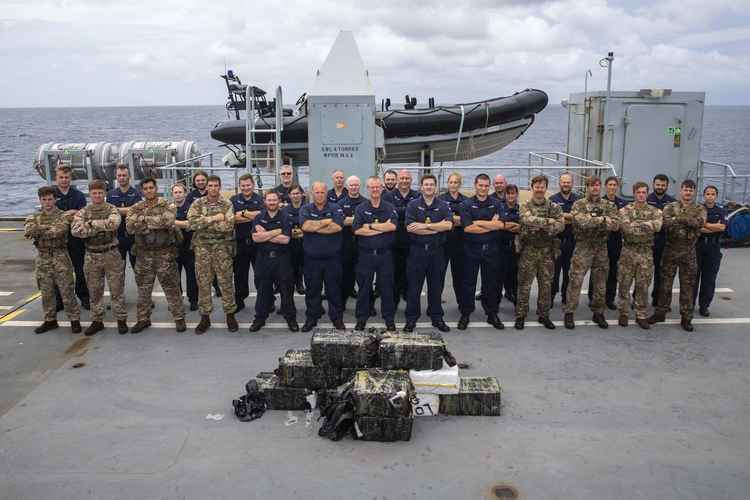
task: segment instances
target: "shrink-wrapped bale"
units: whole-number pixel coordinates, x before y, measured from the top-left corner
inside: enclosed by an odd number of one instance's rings
[[[330,328],[316,328],[313,333],[311,341],[311,352],[312,360],[315,366],[328,366],[342,368],[366,368],[378,366],[378,351],[379,337],[376,333],[350,330],[341,331]]]
[[[442,414],[468,416],[499,416],[501,412],[501,386],[495,377],[461,377],[460,389],[458,394],[450,395],[441,394],[439,412]]]
[[[415,393],[407,371],[399,370],[369,369],[357,371],[354,379],[352,391],[356,416],[385,417],[412,417],[411,399]]]
[[[258,388],[265,395],[268,409],[277,410],[304,410],[309,406],[306,398],[312,392],[304,388],[290,387],[282,385],[277,375],[271,372],[261,372],[256,377]]]
[[[287,351],[283,357],[279,358],[279,367],[276,372],[278,376],[281,385],[292,387],[312,389],[334,388],[341,383],[341,369],[336,367],[327,365],[317,366],[313,364],[311,351],[306,349],[304,350],[292,349]]]
[[[407,417],[379,417],[359,416],[356,420],[356,427],[358,439],[368,441],[378,441],[382,442],[401,441],[406,441],[410,440],[412,429],[413,419],[411,416]]]
[[[386,335],[381,339],[379,351],[380,367],[384,369],[436,370],[442,368],[445,349],[445,344],[442,338],[438,333],[430,334],[423,334],[400,334]]]

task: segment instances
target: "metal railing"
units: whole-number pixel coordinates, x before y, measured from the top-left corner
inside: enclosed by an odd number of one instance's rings
[[[585,184],[585,178],[590,175],[603,176],[617,176],[616,170],[612,164],[582,158],[559,152],[528,153],[528,164],[499,166],[489,165],[474,165],[459,163],[438,164],[429,166],[413,165],[391,165],[379,164],[378,171],[381,176],[386,169],[406,170],[412,173],[412,177],[416,180],[424,174],[431,173],[437,177],[439,189],[447,188],[447,181],[450,174],[455,172],[467,177],[473,174],[484,173],[491,176],[499,174],[504,174],[509,184],[515,184],[522,189],[529,187],[531,179],[537,175],[546,175],[549,180],[550,189],[558,187],[559,176],[563,173],[570,173],[573,177],[574,189],[582,191]]]
[[[699,196],[702,196],[703,190],[707,185],[718,185],[720,199],[724,202],[734,202],[745,204],[750,201],[750,175],[739,175],[730,164],[704,160],[700,160],[696,174],[696,180],[698,187]]]

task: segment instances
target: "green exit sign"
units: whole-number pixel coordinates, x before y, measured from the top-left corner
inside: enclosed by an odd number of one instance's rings
[[[681,135],[681,129],[678,127],[670,127],[666,129],[666,131],[668,136],[672,136]]]

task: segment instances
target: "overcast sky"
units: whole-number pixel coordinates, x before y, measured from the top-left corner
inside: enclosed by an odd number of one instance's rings
[[[281,83],[288,103],[307,90],[340,29],[353,30],[377,95],[401,101],[405,93],[422,97],[435,96],[439,102],[458,102],[504,95],[529,87],[547,90],[553,103],[583,89],[585,71],[592,69],[591,89],[605,89],[607,73],[597,63],[610,50],[615,51],[614,90],[633,90],[655,87],[686,91],[706,91],[708,104],[750,104],[750,0],[665,0],[657,2],[614,0],[565,0],[561,1],[511,0],[420,2],[381,0],[354,3],[322,0],[294,2],[211,0],[89,0],[25,1],[0,0],[0,107],[223,104],[226,94],[219,76],[226,64],[237,71],[243,80],[270,90]]]

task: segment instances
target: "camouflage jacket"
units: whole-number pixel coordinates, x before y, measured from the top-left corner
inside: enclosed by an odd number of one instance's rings
[[[159,197],[154,205],[150,205],[144,200],[132,206],[129,211],[126,220],[126,231],[135,236],[135,253],[149,251],[159,251],[175,249],[177,244],[181,241],[182,235],[175,225],[175,211],[165,199]]]
[[[618,230],[619,218],[616,206],[611,202],[604,198],[592,199],[587,196],[576,201],[571,209],[571,213],[573,217],[573,229],[577,244],[599,244],[606,241],[608,237],[608,231]]]
[[[234,210],[231,202],[221,197],[215,202],[209,202],[207,195],[194,201],[189,209],[187,218],[189,223],[190,229],[194,231],[193,241],[193,245],[208,245],[228,243],[232,243],[234,239]],[[219,214],[223,214],[223,220],[219,221],[211,221],[207,219]]]
[[[41,251],[47,251],[66,248],[70,224],[63,211],[54,206],[50,214],[40,210],[34,214],[27,217],[24,224],[24,236],[34,241],[34,245]]]
[[[78,211],[75,215],[71,227],[71,234],[78,238],[84,239],[88,249],[97,250],[101,250],[109,246],[117,243],[117,230],[121,222],[121,217],[116,207],[105,202],[99,205],[91,204]]]
[[[663,225],[666,232],[666,242],[671,246],[679,248],[693,248],[700,235],[700,230],[706,222],[707,214],[705,207],[695,203],[685,206],[679,200],[666,205],[663,212]]]
[[[520,230],[518,240],[520,247],[552,247],[553,244],[557,245],[557,240],[551,237],[563,231],[564,227],[564,223],[562,217],[562,210],[560,206],[546,199],[542,204],[536,204],[532,198],[521,205],[519,221],[520,223]]]
[[[641,246],[649,249],[653,246],[654,240],[654,235],[660,231],[662,226],[662,215],[660,210],[644,202],[642,206],[631,203],[620,209],[619,213],[620,221],[620,226],[623,233],[624,244],[628,246]]]

